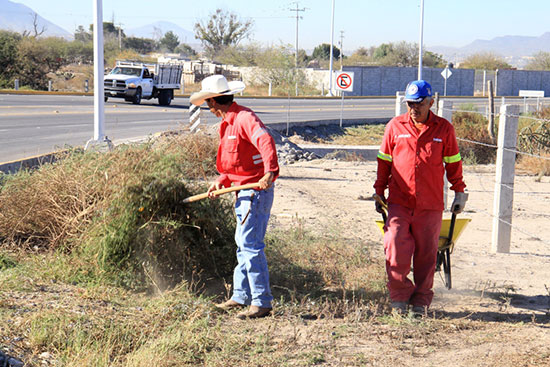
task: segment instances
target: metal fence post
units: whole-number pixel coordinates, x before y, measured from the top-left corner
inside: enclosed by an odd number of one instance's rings
[[[497,253],[510,253],[514,184],[516,150],[517,134],[519,115],[519,105],[502,105],[500,109],[497,156],[495,180],[495,188],[493,212],[492,247],[492,252]]]
[[[437,115],[444,118],[448,121],[452,123],[452,116],[453,112],[452,109],[453,105],[451,100],[439,100],[437,108]],[[444,183],[444,189],[443,193],[444,203],[444,207],[447,208],[448,200],[448,180],[445,174]]]
[[[395,111],[395,116],[398,116],[405,113],[406,111],[404,100],[405,93],[400,91],[398,91],[397,93],[396,91]]]

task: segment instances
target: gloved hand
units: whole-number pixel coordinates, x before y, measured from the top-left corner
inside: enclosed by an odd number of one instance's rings
[[[375,203],[375,208],[378,213],[385,214],[386,212],[387,205],[387,201],[383,194],[382,195],[374,194],[373,196]],[[383,202],[384,204],[380,203]]]
[[[454,214],[458,214],[462,212],[468,199],[468,193],[460,192],[455,192],[455,197],[451,206],[451,212]]]

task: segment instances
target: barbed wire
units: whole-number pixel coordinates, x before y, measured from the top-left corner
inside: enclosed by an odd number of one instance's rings
[[[445,108],[445,107],[441,110],[447,111],[463,113],[474,113],[486,116],[487,115],[492,115],[496,117],[503,115],[499,112],[483,112],[476,110],[465,110],[450,108]],[[537,121],[542,122],[550,123],[550,119],[539,118],[537,117],[526,115],[522,115],[506,114],[507,117],[512,117],[523,118]]]
[[[490,147],[493,148],[498,148],[498,146],[493,144],[484,143],[476,141],[463,138],[461,138],[457,137],[456,139],[460,141],[461,141],[465,142],[479,145],[484,146]]]
[[[540,241],[544,244],[550,246],[550,242],[540,238],[539,236],[529,232],[501,218],[499,218],[493,214],[484,209],[481,209],[474,206],[474,207],[470,206],[470,208],[479,212],[487,214],[488,216],[493,218],[494,219],[496,218],[501,222],[505,224],[510,226],[512,229],[536,239]]]

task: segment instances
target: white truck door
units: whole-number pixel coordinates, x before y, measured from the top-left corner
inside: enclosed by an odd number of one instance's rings
[[[147,68],[143,69],[143,74],[141,80],[142,96],[145,97],[149,97],[152,95],[153,89],[153,80],[152,76],[149,72]]]

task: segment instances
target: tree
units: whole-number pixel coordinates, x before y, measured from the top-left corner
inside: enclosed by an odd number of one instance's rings
[[[39,25],[38,18],[38,14],[34,12],[30,14],[33,18],[33,30],[32,32],[27,30],[23,31],[22,34],[23,37],[35,37],[35,38],[41,35],[46,31],[46,27],[44,26],[40,27]]]
[[[27,85],[34,89],[43,90],[47,89],[47,73],[54,72],[67,63],[66,52],[67,54],[67,42],[59,38],[51,37],[43,39],[39,39],[32,37],[25,37],[18,43],[18,62],[20,66],[19,75],[22,85]]]
[[[320,45],[316,47],[315,47],[312,53],[312,59],[321,60],[329,60],[330,58],[330,44],[324,43]],[[334,59],[338,59],[340,55],[340,50],[335,46],[333,46],[333,57]]]
[[[18,44],[22,38],[18,33],[7,31],[0,31],[0,88],[11,87],[18,70]]]
[[[262,51],[261,45],[254,43],[243,46],[230,46],[226,47],[218,54],[217,59],[220,63],[240,66],[257,66],[257,57]]]
[[[374,47],[368,48],[360,47],[346,60],[344,60],[346,65],[366,65],[373,64],[373,55],[376,48]]]
[[[375,63],[379,65],[388,66],[413,67],[418,65],[418,45],[415,43],[410,43],[403,41],[402,42],[396,43],[382,44],[372,51],[372,58]],[[444,67],[447,63],[442,57],[442,56],[429,51],[425,50],[423,54],[423,67]]]
[[[93,41],[93,36],[91,32],[87,32],[82,25],[79,25],[77,29],[76,29],[74,33],[74,37],[75,41],[85,42],[89,42]]]
[[[187,44],[183,43],[181,43],[174,51],[174,52],[182,54],[187,57],[194,57],[198,54],[197,53],[192,47]]]
[[[170,52],[173,52],[175,48],[179,45],[179,37],[171,31],[169,31],[165,33],[165,35],[159,41],[161,48],[164,48]]]
[[[427,67],[440,68],[444,68],[447,66],[448,62],[444,59],[442,55],[434,53],[430,51],[425,51],[424,55],[423,56],[423,66]]]
[[[550,52],[546,52],[542,51],[535,54],[525,67],[525,69],[530,70],[550,70]]]
[[[403,41],[399,43],[382,44],[374,50],[373,58],[379,65],[388,66],[398,66],[402,67],[409,66],[418,66],[418,47],[414,44]]]
[[[505,69],[509,69],[513,68],[500,57],[490,52],[485,52],[483,53],[478,53],[468,56],[464,61],[460,63],[459,67],[467,69],[488,70]]]
[[[126,37],[123,41],[124,48],[128,48],[134,50],[139,53],[147,54],[157,49],[157,44],[153,39],[145,38],[130,37]]]
[[[261,83],[266,84],[271,83],[273,87],[280,88],[288,93],[295,88],[296,82],[303,88],[307,83],[307,79],[303,70],[295,68],[295,62],[294,49],[290,46],[273,46],[259,51],[256,55],[256,61],[259,71],[256,77]]]
[[[236,14],[219,9],[217,9],[209,18],[207,21],[201,21],[196,23],[194,27],[195,33],[195,37],[200,40],[209,56],[213,58],[227,46],[237,46],[241,40],[248,37],[251,33],[253,22],[252,20],[240,21]]]

